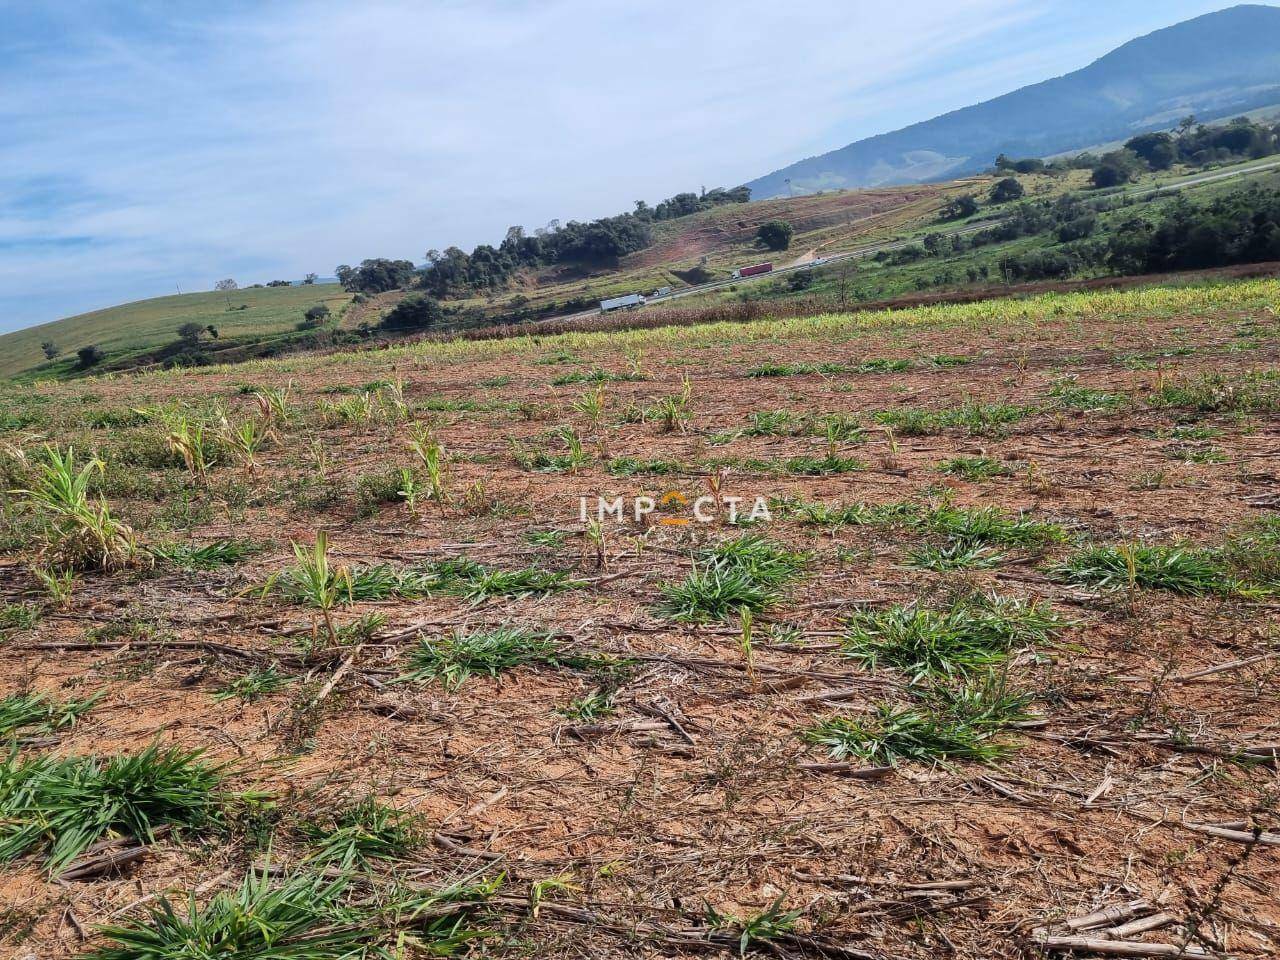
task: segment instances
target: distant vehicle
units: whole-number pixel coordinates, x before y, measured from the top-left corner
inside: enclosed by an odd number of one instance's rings
[[[769,273],[774,269],[773,264],[770,262],[737,269],[732,274],[732,279],[739,279]]]
[[[819,257],[811,261],[808,265],[810,267],[814,267],[822,265],[829,261],[829,257]]]
[[[654,298],[664,297],[670,294],[673,288],[670,286],[664,286],[654,290],[650,296]]]
[[[617,309],[632,308],[644,305],[646,302],[646,296],[637,293],[627,295],[604,300],[600,301],[600,312],[604,313]]]

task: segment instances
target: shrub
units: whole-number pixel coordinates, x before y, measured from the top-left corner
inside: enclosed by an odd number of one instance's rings
[[[382,319],[381,326],[386,329],[401,331],[413,331],[427,329],[444,319],[444,311],[439,302],[432,297],[424,295],[414,295],[405,298]]]
[[[78,365],[80,369],[88,369],[100,363],[105,359],[105,355],[97,345],[91,345],[77,349],[77,355]]]
[[[757,237],[769,250],[781,251],[789,248],[794,232],[792,225],[785,221],[779,220],[771,220],[760,226],[757,232]]]
[[[997,182],[992,188],[990,194],[991,203],[998,204],[1022,199],[1025,194],[1025,188],[1016,178],[1008,177]]]

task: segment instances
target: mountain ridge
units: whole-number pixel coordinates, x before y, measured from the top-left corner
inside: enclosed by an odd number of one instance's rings
[[[1017,156],[1045,156],[1173,125],[1178,118],[1194,112],[1209,120],[1280,102],[1280,8],[1247,3],[1197,17],[1130,40],[1080,69],[1005,94],[793,163],[747,183],[756,198],[774,197],[788,192],[787,180],[803,191],[915,183],[961,176],[988,168],[999,152]]]

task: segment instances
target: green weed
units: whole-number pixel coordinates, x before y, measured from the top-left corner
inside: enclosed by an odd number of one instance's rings
[[[907,673],[914,682],[929,677],[968,675],[1003,661],[1014,648],[1044,644],[1058,634],[1066,622],[1042,604],[993,596],[981,596],[957,601],[943,610],[914,604],[893,606],[884,610],[861,612],[850,619],[842,642],[844,654],[871,667],[890,666]]]
[[[0,699],[0,736],[9,736],[21,731],[27,734],[46,734],[72,726],[101,699],[101,693],[79,700],[59,701],[40,693],[10,695]]]
[[[913,706],[899,707],[887,703],[877,704],[868,718],[835,717],[821,722],[804,733],[806,741],[827,749],[835,760],[857,759],[879,765],[895,765],[901,762],[929,763],[944,760],[992,762],[1008,755],[1013,748],[998,737],[1011,725],[1028,719],[1029,696],[1010,691],[1002,678],[989,677],[954,691],[939,687]]]
[[[518,627],[505,626],[499,628],[462,633],[456,632],[439,638],[421,637],[417,646],[409,655],[409,669],[398,679],[405,681],[426,683],[439,682],[449,691],[457,690],[472,675],[496,677],[503,672],[520,666],[535,665],[554,667],[584,665],[589,659],[565,651],[563,645],[544,632],[537,632]]]
[[[1012,469],[1002,462],[992,458],[979,456],[980,457],[956,457],[944,461],[938,465],[939,472],[973,482],[980,482],[1000,476],[1006,476],[1012,473]]]
[[[311,860],[318,863],[336,863],[344,866],[355,865],[367,868],[372,860],[401,858],[420,842],[422,834],[416,818],[401,810],[378,802],[376,798],[368,797],[325,817],[306,820],[300,826],[300,834],[313,845]]]
[[[234,698],[246,703],[251,703],[278,691],[287,685],[294,682],[292,678],[280,671],[278,665],[272,664],[267,667],[241,676],[214,692],[213,701],[220,702]]]
[[[1125,546],[1097,546],[1083,549],[1050,570],[1053,575],[1072,583],[1102,589],[1127,588],[1157,589],[1190,596],[1231,595],[1241,592],[1242,583],[1230,575],[1220,552],[1202,548],[1136,544]]]
[[[156,559],[188,571],[208,571],[223,566],[237,564],[260,551],[260,547],[251,541],[239,539],[219,539],[203,545],[188,543],[160,545],[152,547],[148,550]]]
[[[74,569],[85,567],[116,568],[132,561],[136,553],[136,541],[131,527],[115,518],[104,499],[91,499],[89,489],[94,475],[103,473],[104,463],[94,457],[78,469],[72,448],[64,455],[55,447],[46,447],[30,489],[15,491],[35,507],[45,523],[43,552],[57,565]]]
[[[110,834],[124,834],[150,843],[157,827],[165,824],[198,831],[221,822],[224,800],[222,783],[226,768],[204,762],[200,752],[152,745],[140,753],[109,758],[36,756],[25,758],[12,753],[0,763],[0,822],[6,824],[0,834],[0,861],[10,861],[33,850],[45,853],[48,872],[55,874],[97,841]]]
[[[265,873],[248,875],[237,889],[217,893],[202,906],[193,895],[182,908],[163,899],[144,919],[102,929],[109,943],[87,955],[84,960],[310,960],[389,960],[409,955],[451,956],[463,953],[472,942],[489,934],[475,925],[470,914],[496,891],[501,881],[462,884],[431,892],[415,892],[402,888],[357,893],[354,873],[330,880],[311,873],[295,873],[275,882]]]
[[[802,573],[809,559],[806,554],[790,551],[757,534],[747,534],[737,539],[702,549],[695,555],[693,572],[682,582],[664,584],[658,610],[674,620],[697,622],[709,620],[724,620],[740,614],[742,610],[758,613],[780,600],[785,587]]]

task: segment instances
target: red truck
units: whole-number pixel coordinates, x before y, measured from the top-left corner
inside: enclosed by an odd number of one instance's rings
[[[769,273],[774,269],[773,264],[769,262],[738,269],[733,272],[733,279],[739,279]]]

